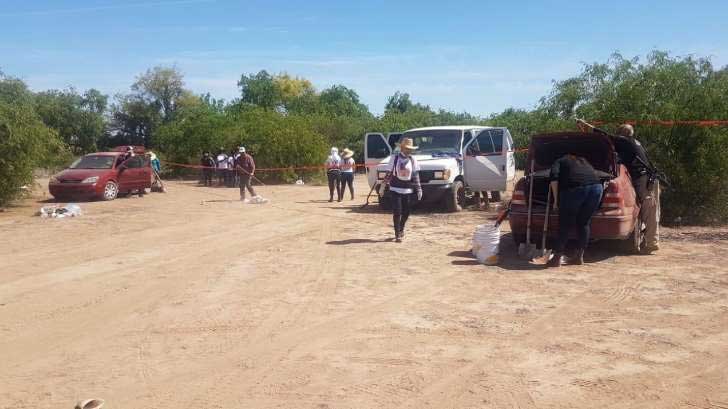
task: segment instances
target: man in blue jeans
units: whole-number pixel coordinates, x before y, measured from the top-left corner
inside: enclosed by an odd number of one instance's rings
[[[553,259],[547,265],[555,267],[561,266],[564,262],[564,253],[571,229],[575,228],[577,232],[577,249],[574,264],[583,265],[583,256],[589,240],[591,218],[598,209],[600,204],[603,191],[603,186],[595,170],[586,159],[568,153],[553,163],[550,175],[551,190],[554,198],[554,207],[559,213],[559,233],[557,245]]]

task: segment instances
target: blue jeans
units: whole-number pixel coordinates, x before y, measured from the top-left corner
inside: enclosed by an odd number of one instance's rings
[[[603,187],[600,183],[591,185],[581,186],[560,191],[559,208],[559,235],[556,250],[557,253],[563,253],[568,240],[569,233],[573,227],[576,229],[578,238],[578,249],[585,249],[588,243],[590,234],[590,225],[592,216],[598,209],[601,202]]]

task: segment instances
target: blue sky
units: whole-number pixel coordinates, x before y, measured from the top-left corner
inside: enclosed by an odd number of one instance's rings
[[[74,86],[81,90],[94,87],[111,94],[127,91],[135,76],[155,65],[176,65],[185,75],[187,86],[197,92],[208,92],[228,100],[238,95],[236,83],[241,74],[265,69],[275,73],[283,71],[310,79],[319,90],[333,84],[343,84],[356,90],[373,112],[381,112],[388,96],[399,90],[409,92],[415,100],[435,107],[484,115],[511,107],[530,108],[551,89],[551,82],[576,74],[584,63],[605,61],[614,50],[628,57],[645,55],[654,49],[667,50],[676,55],[710,56],[717,66],[728,64],[728,3],[721,1],[496,1],[334,1],[130,0],[126,1],[96,0],[92,1],[0,0],[0,70],[25,80],[33,90]]]

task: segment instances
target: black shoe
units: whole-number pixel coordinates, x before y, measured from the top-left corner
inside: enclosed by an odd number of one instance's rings
[[[583,257],[584,253],[584,249],[579,249],[577,251],[573,261],[573,264],[578,265],[583,265],[584,263]]]
[[[399,236],[401,240],[402,238],[402,241],[405,237],[405,233],[403,229],[401,232],[400,230]]]
[[[564,263],[564,259],[563,255],[559,254],[555,254],[552,259],[548,261],[547,266],[550,267],[559,267],[563,265]]]

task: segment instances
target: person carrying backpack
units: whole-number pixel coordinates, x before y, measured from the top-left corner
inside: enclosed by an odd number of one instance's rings
[[[389,183],[390,196],[392,200],[393,218],[393,225],[395,233],[395,241],[400,242],[404,239],[405,233],[405,226],[410,214],[410,205],[411,197],[415,192],[418,200],[422,200],[423,192],[421,187],[419,174],[420,168],[418,163],[412,154],[418,147],[414,146],[412,138],[403,138],[400,142],[400,152],[390,158],[389,165],[390,170],[384,182]]]

